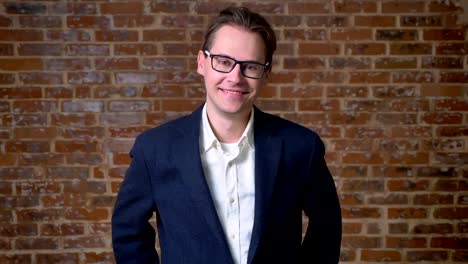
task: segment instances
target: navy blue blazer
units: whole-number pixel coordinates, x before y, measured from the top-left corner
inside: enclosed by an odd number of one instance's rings
[[[233,260],[204,175],[199,150],[199,139],[202,107],[199,107],[194,113],[149,130],[138,136],[130,153],[132,160],[119,191],[112,217],[112,240],[116,263],[153,263],[174,264],[231,264]],[[324,145],[317,134],[299,125],[255,109],[254,130],[255,152],[255,215],[247,263],[287,264],[302,263],[339,263],[341,237],[341,213],[334,182],[324,159]],[[155,231],[148,221],[155,211],[161,252],[160,257],[155,249]],[[302,237],[302,211],[310,218],[305,236]]]

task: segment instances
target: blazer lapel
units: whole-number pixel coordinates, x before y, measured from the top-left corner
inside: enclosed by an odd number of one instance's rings
[[[199,107],[195,112],[188,116],[183,128],[183,135],[173,147],[174,157],[178,158],[177,162],[180,166],[182,180],[188,189],[195,205],[201,215],[203,215],[209,228],[225,252],[228,257],[226,263],[231,263],[232,259],[228,245],[212,199],[209,187],[206,181],[201,162],[199,148],[199,138],[202,107]]]
[[[268,210],[271,205],[270,203],[278,170],[279,161],[280,161],[282,143],[280,139],[272,135],[274,130],[268,121],[265,114],[256,108],[254,108],[255,113],[254,122],[255,161],[255,213],[252,234],[247,263],[251,263],[261,238],[268,216]]]

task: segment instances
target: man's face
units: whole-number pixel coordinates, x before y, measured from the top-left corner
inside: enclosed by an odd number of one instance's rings
[[[230,73],[223,73],[215,71],[211,65],[211,58],[200,51],[198,55],[198,65],[197,72],[204,77],[207,97],[206,104],[208,115],[213,114],[236,118],[237,117],[246,117],[250,111],[261,87],[265,84],[265,80],[268,74],[266,71],[261,79],[256,79],[248,78],[242,75],[239,63]],[[224,25],[215,33],[211,48],[207,51],[211,54],[220,55],[229,57],[239,61],[253,61],[265,64],[265,44],[259,34],[247,31],[239,27]]]

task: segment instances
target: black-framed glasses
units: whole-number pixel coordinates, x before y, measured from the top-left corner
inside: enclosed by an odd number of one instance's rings
[[[224,73],[228,73],[232,71],[238,63],[240,66],[240,70],[243,76],[248,78],[257,79],[261,79],[265,71],[268,67],[269,63],[263,64],[253,61],[239,61],[229,57],[228,56],[212,54],[206,50],[204,50],[204,53],[211,58],[211,65],[213,70]]]

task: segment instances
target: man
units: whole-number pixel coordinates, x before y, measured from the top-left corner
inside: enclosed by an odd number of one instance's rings
[[[263,17],[244,8],[231,7],[223,10],[208,29],[203,46],[199,52],[197,72],[203,76],[206,89],[206,103],[190,115],[145,132],[138,137],[130,153],[132,160],[118,195],[112,219],[112,233],[115,258],[118,263],[146,263],[181,264],[198,263],[203,264],[288,263],[337,263],[339,259],[341,236],[341,214],[334,183],[324,160],[324,145],[315,133],[299,125],[265,113],[254,107],[254,101],[267,80],[271,70],[272,56],[277,44],[273,30]],[[155,211],[161,252],[159,257],[155,249],[155,233],[148,221]],[[310,218],[306,233],[302,238],[302,211]]]

